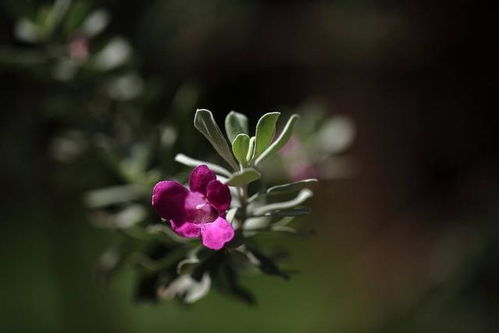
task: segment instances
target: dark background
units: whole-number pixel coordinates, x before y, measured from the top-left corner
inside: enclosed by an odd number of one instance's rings
[[[91,226],[89,214],[81,199],[84,191],[117,182],[91,149],[72,163],[59,163],[48,153],[54,136],[86,119],[93,109],[78,107],[93,95],[92,84],[56,83],[43,72],[2,63],[0,78],[0,182],[2,186],[0,197],[0,331],[5,332],[396,332],[494,332],[498,330],[499,178],[497,97],[499,53],[496,33],[497,13],[476,1],[210,1],[206,0],[110,1],[93,2],[112,14],[107,34],[125,36],[135,50],[134,67],[155,89],[154,101],[137,106],[133,117],[145,132],[164,119],[177,127],[170,114],[175,92],[184,84],[194,84],[200,91],[195,106],[212,110],[220,121],[232,109],[248,114],[254,122],[262,112],[296,109],[308,101],[321,100],[329,114],[347,114],[356,124],[357,138],[348,153],[355,161],[355,176],[347,179],[322,181],[312,202],[313,214],[301,222],[311,226],[317,234],[307,239],[288,241],[292,250],[291,265],[301,271],[289,283],[262,276],[245,278],[244,283],[256,293],[260,304],[252,308],[213,293],[189,309],[169,302],[151,307],[132,303],[132,269],[125,269],[106,288],[95,283],[92,274],[98,257],[113,234]],[[0,41],[2,49],[35,48],[15,39],[12,31],[21,11],[47,1],[1,1],[0,6]],[[184,144],[188,154],[197,155],[195,144]],[[112,127],[112,119],[98,124],[105,130]],[[201,142],[200,137],[186,129],[188,135]],[[127,112],[117,107],[112,113]]]

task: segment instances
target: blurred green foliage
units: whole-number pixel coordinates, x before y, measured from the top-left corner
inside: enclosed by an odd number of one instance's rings
[[[118,1],[31,1],[4,0],[0,4],[1,147],[0,256],[3,265],[0,277],[0,332],[191,332],[195,331],[244,332],[496,332],[498,323],[498,206],[496,89],[497,83],[494,12],[474,1],[412,2],[376,1],[206,1],[202,0]],[[95,219],[82,199],[89,190],[123,185],[128,178],[147,185],[158,177],[152,165],[169,177],[184,170],[172,160],[177,152],[210,160],[209,146],[191,129],[192,112],[201,106],[215,111],[219,124],[232,108],[249,115],[249,122],[256,125],[257,115],[273,110],[302,113],[302,130],[295,139],[298,150],[291,149],[272,163],[275,179],[314,174],[322,178],[310,218],[302,222],[316,234],[306,239],[274,240],[268,244],[277,249],[285,243],[293,252],[281,261],[286,269],[300,268],[290,283],[259,276],[245,278],[241,283],[255,291],[259,304],[251,308],[214,293],[191,308],[165,302],[153,307],[132,303],[136,277],[130,267],[104,288],[93,276],[102,250],[119,237],[90,225]],[[91,14],[93,30],[83,26]],[[344,154],[358,133],[351,152]],[[143,154],[156,146],[152,157]]]

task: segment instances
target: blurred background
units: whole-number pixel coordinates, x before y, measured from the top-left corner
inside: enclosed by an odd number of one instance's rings
[[[496,13],[472,1],[364,1],[360,0],[312,1],[207,0],[86,1],[3,0],[0,4],[0,158],[2,190],[0,196],[0,332],[480,332],[496,332],[499,325],[499,175],[497,98],[499,53],[494,26]],[[100,227],[91,191],[185,173],[187,169],[172,161],[177,152],[217,161],[207,144],[191,125],[195,108],[211,109],[220,123],[231,109],[248,115],[253,126],[260,115],[268,111],[297,112],[303,116],[295,142],[302,153],[284,151],[274,177],[297,178],[316,175],[320,180],[311,203],[313,213],[299,222],[313,232],[311,236],[274,239],[290,251],[283,265],[298,271],[289,282],[262,275],[246,276],[241,282],[256,295],[258,304],[252,307],[213,292],[192,307],[166,302],[153,305],[134,302],[137,277],[132,267],[126,265],[104,285],[94,275],[102,254],[119,235],[115,231]],[[129,214],[119,222],[130,223]]]

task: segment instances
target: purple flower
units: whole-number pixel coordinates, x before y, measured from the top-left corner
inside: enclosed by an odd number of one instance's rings
[[[190,176],[189,183],[190,190],[175,181],[162,181],[156,184],[153,190],[152,204],[160,217],[169,221],[174,232],[183,237],[190,238],[200,237],[204,246],[214,250],[219,250],[234,237],[234,230],[230,223],[224,218],[231,201],[231,196],[228,186],[217,180],[215,173],[205,165],[200,165],[193,170]]]

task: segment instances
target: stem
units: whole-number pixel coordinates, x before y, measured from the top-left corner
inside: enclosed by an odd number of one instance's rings
[[[240,205],[239,217],[241,221],[241,226],[245,224],[244,223],[247,217],[247,208],[248,204],[247,193],[247,185],[241,187],[239,187],[238,190]]]
[[[247,189],[247,185],[243,185],[245,186],[238,187],[238,193],[240,205],[239,213],[238,216],[241,222],[241,227],[243,227],[245,222],[247,218],[247,208],[248,204]],[[241,163],[239,166],[239,170],[235,170],[238,171],[244,171],[244,167]]]

